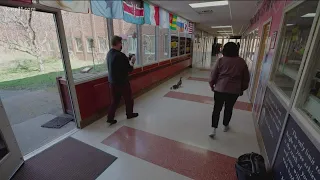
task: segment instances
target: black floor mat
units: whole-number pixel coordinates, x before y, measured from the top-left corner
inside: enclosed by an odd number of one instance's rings
[[[73,118],[69,117],[64,117],[58,116],[60,117],[57,117],[42,125],[41,127],[48,128],[53,128],[58,129],[69,123],[69,122],[73,120]]]
[[[13,180],[93,180],[99,177],[117,158],[116,157],[98,149],[87,144],[70,137],[54,145],[37,155],[33,157],[26,161],[23,166],[19,169],[12,179]]]

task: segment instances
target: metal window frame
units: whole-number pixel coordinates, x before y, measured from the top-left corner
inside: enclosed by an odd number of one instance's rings
[[[55,18],[54,19],[56,22],[57,33],[59,45],[60,52],[62,57],[63,65],[63,66],[65,73],[68,90],[69,95],[70,97],[72,109],[76,122],[77,127],[80,128],[80,123],[82,119],[80,113],[80,111],[76,92],[75,88],[75,84],[73,76],[72,71],[69,54],[67,44],[66,36],[65,34],[63,21],[61,11],[62,10],[46,6],[40,4],[32,3],[30,4],[21,2],[9,1],[1,1],[0,4],[2,6],[10,7],[14,8],[23,7],[30,8],[34,8],[37,10],[36,11],[48,13],[53,14]]]

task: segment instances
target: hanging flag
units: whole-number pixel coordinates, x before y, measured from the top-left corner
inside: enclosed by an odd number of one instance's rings
[[[86,1],[70,0],[39,0],[39,3],[44,5],[56,8],[67,11],[76,12],[85,13],[89,13],[90,3],[90,1]]]
[[[184,32],[184,28],[185,20],[183,18],[179,17],[177,17],[177,27],[179,32]]]
[[[17,1],[25,3],[30,3],[31,5],[32,1],[33,0],[11,0],[13,1]]]
[[[144,2],[144,16],[145,24],[147,24],[159,26],[159,8],[158,6],[154,6],[146,2]]]
[[[124,14],[123,19],[127,22],[135,24],[144,24],[144,14],[143,1],[141,0],[123,0],[123,6]]]
[[[170,23],[170,29],[173,30],[177,30],[177,16],[170,13],[169,19]]]
[[[189,34],[193,34],[193,23],[189,22],[188,28],[188,32]]]
[[[169,20],[169,13],[163,9],[160,8],[159,15],[160,13],[160,27],[165,28],[169,28],[170,25]]]
[[[114,0],[116,1],[110,0],[91,0],[91,7],[92,13],[98,16],[102,16],[108,18],[119,19],[123,19],[123,8],[122,1],[120,0]]]

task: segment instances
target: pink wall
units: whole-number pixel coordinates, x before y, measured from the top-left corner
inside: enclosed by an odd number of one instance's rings
[[[271,18],[271,24],[270,31],[268,37],[272,36],[275,31],[278,31],[277,39],[276,40],[276,45],[279,38],[279,33],[281,26],[281,22],[284,9],[289,3],[290,5],[291,0],[281,0],[277,1],[265,0],[262,4],[260,9],[255,17],[256,20],[251,19],[254,23],[250,26],[246,32],[247,34],[254,30],[254,29],[258,28],[259,35],[261,38],[263,29],[263,24]],[[256,92],[251,93],[256,93],[256,97],[253,103],[253,107],[254,120],[258,120],[264,96],[265,90],[266,92],[267,83],[269,79],[272,66],[272,62],[274,61],[274,56],[277,46],[276,48],[267,50],[266,54],[263,60],[260,74],[255,74],[255,76],[259,76],[259,81],[258,86]],[[266,6],[271,7],[266,11]],[[254,59],[254,65],[257,60],[258,59]],[[254,57],[257,58],[257,56]]]

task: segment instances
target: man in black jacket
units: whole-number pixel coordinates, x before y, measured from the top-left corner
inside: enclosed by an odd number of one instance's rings
[[[118,122],[114,118],[116,110],[119,104],[122,96],[125,102],[127,119],[131,119],[137,117],[139,113],[133,113],[133,106],[134,102],[132,96],[131,87],[129,81],[128,73],[133,71],[133,66],[136,60],[135,56],[132,56],[130,60],[125,54],[121,52],[122,48],[122,38],[118,36],[114,36],[111,41],[112,48],[109,51],[107,55],[108,77],[111,94],[111,105],[108,112],[108,118],[107,123],[114,124]]]

